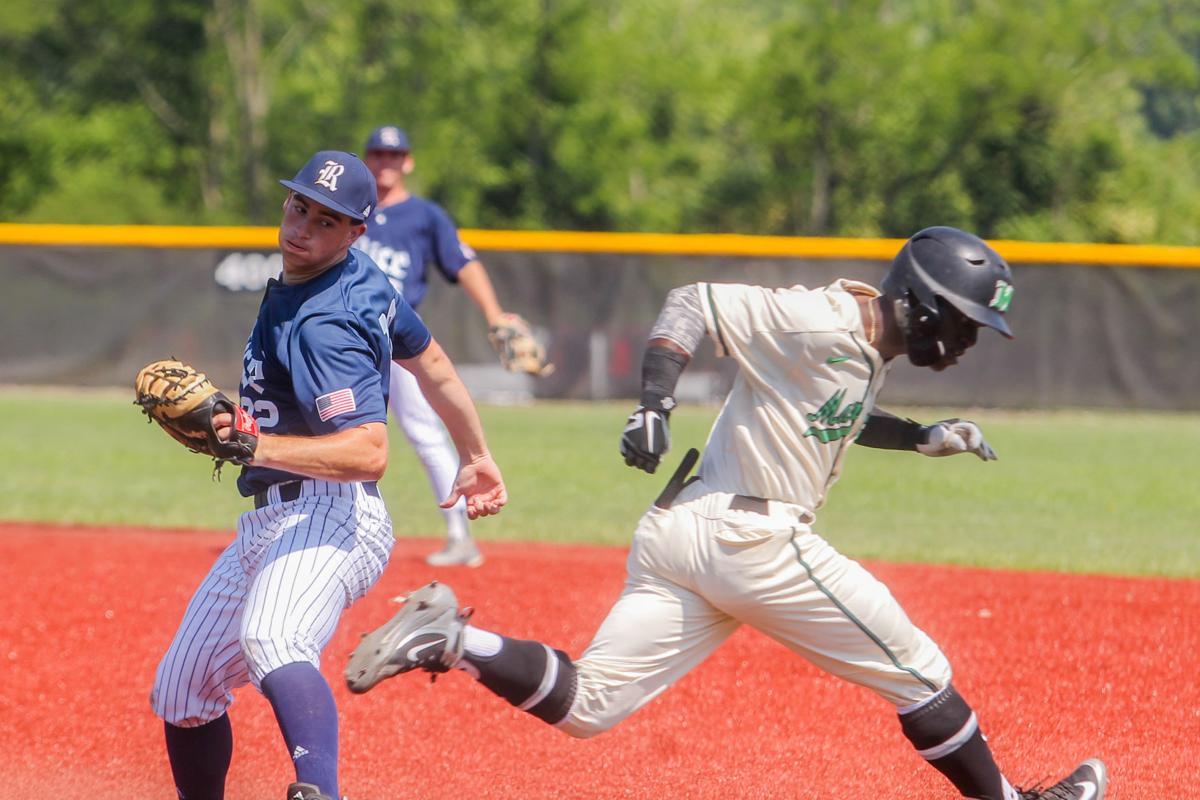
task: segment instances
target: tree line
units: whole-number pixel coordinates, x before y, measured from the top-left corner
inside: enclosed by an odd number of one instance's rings
[[[359,150],[374,125],[400,124],[414,143],[416,189],[444,204],[463,227],[695,232],[841,236],[902,236],[931,223],[953,224],[993,238],[1192,244],[1200,243],[1200,2],[1190,0],[1059,0],[1047,4],[993,0],[558,0],[121,0],[10,0],[0,27],[0,217],[6,221],[270,225],[277,218],[281,177],[289,177],[316,148]]]

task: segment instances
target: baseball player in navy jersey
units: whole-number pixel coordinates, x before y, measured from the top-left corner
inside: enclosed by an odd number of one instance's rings
[[[445,279],[460,285],[482,313],[490,327],[495,325],[505,316],[486,271],[472,249],[462,241],[448,214],[437,204],[409,192],[405,181],[415,166],[407,133],[391,125],[376,129],[367,139],[365,161],[378,183],[378,207],[367,219],[367,231],[355,244],[375,261],[412,307],[417,309],[427,292],[430,274],[435,267]],[[397,368],[392,372],[390,409],[423,465],[437,500],[446,497],[457,469],[457,459],[444,434],[443,428],[408,371]],[[426,559],[433,566],[465,565],[475,567],[483,563],[483,557],[470,534],[462,504],[444,510],[447,538],[444,548]]]
[[[970,233],[943,227],[920,231],[903,246],[882,284],[882,290],[844,279],[817,290],[699,283],[672,290],[653,328],[643,363],[643,394],[622,435],[620,449],[628,464],[653,473],[669,444],[668,421],[679,376],[704,338],[739,366],[737,378],[710,432],[697,477],[686,480],[697,455],[691,452],[635,530],[624,590],[579,660],[541,643],[512,639],[467,624],[451,589],[437,582],[415,592],[396,616],[361,642],[345,672],[351,690],[363,693],[387,676],[418,668],[434,672],[460,667],[510,703],[575,737],[589,737],[606,731],[663,692],[701,662],[741,624],[749,624],[833,675],[868,688],[895,706],[902,731],[922,758],[947,777],[961,796],[983,800],[1102,800],[1108,783],[1104,763],[1089,758],[1053,787],[1019,790],[1010,785],[994,761],[975,713],[951,682],[951,666],[938,646],[910,620],[883,583],[820,537],[812,527],[852,443],[942,456],[970,452],[987,461],[996,458],[975,423],[954,419],[925,426],[872,409],[895,357],[939,371],[957,363],[985,326],[1011,337],[1005,315],[1013,294],[1010,268],[994,250]]]
[[[352,248],[376,202],[375,182],[366,166],[352,154],[325,150],[316,154],[290,182],[279,232],[283,274],[269,282],[245,350],[239,404],[256,419],[261,432],[252,458],[237,480],[240,493],[253,499],[255,509],[239,516],[235,541],[222,553],[190,601],[180,627],[159,666],[151,698],[153,709],[165,722],[167,751],[179,797],[186,800],[220,799],[233,748],[228,710],[235,688],[252,682],[269,700],[295,767],[296,781],[287,790],[289,800],[337,799],[337,714],[330,688],[317,668],[343,610],[366,593],[382,574],[393,544],[391,521],[376,484],[389,460],[386,420],[392,359],[412,374],[445,422],[458,449],[461,467],[447,494],[446,505],[464,498],[469,517],[497,513],[507,500],[501,476],[489,454],[474,406],[447,357],[414,311],[366,255]],[[219,413],[214,419],[219,439],[228,440],[233,416]]]

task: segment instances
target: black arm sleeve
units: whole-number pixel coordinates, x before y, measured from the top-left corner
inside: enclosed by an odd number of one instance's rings
[[[919,423],[909,419],[902,419],[883,410],[877,409],[869,413],[866,422],[857,439],[856,444],[880,449],[907,450],[916,451],[917,445],[927,442],[927,428]]]
[[[680,376],[690,358],[667,347],[654,346],[648,348],[643,356],[641,405],[646,408],[669,412],[675,406],[674,393]]]

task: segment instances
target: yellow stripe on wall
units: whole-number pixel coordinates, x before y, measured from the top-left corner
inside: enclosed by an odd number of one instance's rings
[[[480,251],[501,251],[642,254],[785,258],[890,260],[903,244],[903,240],[806,237],[754,236],[731,234],[674,234],[487,230],[463,229],[462,238]],[[0,245],[245,249],[274,249],[277,243],[276,227],[107,226],[98,225],[0,224]],[[1010,262],[1057,264],[1091,264],[1180,268],[1200,268],[1200,248],[1175,246],[1051,243],[998,240],[990,242]]]
[[[464,240],[479,250],[509,250],[531,252],[600,252],[632,254],[813,258],[845,258],[892,259],[904,240],[763,236],[753,236],[733,234],[683,234],[501,231],[473,230],[462,232]]]
[[[120,225],[0,224],[0,245],[93,246],[164,248],[271,249],[277,247],[278,229],[252,226],[228,227]]]

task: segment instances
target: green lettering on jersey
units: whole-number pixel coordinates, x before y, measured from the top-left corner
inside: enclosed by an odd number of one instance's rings
[[[841,409],[841,405],[846,393],[844,388],[835,393],[814,412],[806,414],[806,418],[813,423],[803,436],[814,436],[825,445],[849,436],[855,423],[862,412],[864,405],[860,402],[851,402]]]

